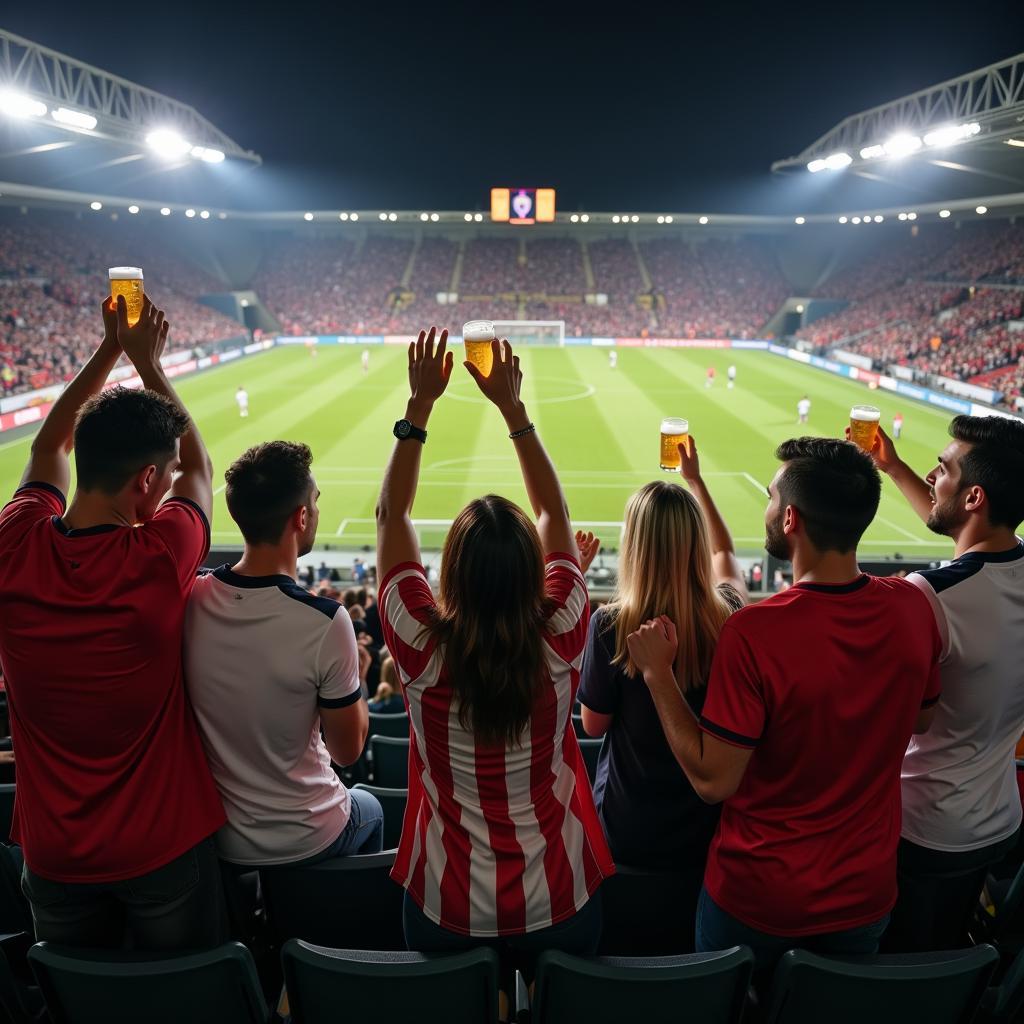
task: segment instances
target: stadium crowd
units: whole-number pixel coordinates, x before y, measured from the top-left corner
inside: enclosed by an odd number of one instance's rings
[[[242,325],[195,300],[200,294],[224,290],[217,280],[166,249],[153,250],[143,230],[135,225],[120,225],[116,233],[105,226],[69,224],[66,219],[36,222],[0,224],[0,397],[67,381],[90,354],[95,344],[94,307],[98,281],[106,282],[106,271],[109,266],[132,265],[131,254],[146,252],[146,274],[151,280],[160,282],[161,293],[174,310],[174,330],[170,342],[170,350],[212,343],[244,332]]]
[[[679,448],[681,481],[648,483],[628,500],[616,597],[592,616],[585,574],[598,549],[594,537],[574,531],[558,476],[524,403],[518,357],[495,341],[491,376],[468,371],[503,421],[521,468],[531,514],[493,493],[471,500],[456,518],[445,543],[437,595],[426,577],[412,517],[428,426],[454,372],[444,333],[421,332],[409,351],[409,397],[376,505],[378,602],[357,591],[341,602],[323,571],[298,585],[294,567],[316,541],[319,496],[308,446],[271,440],[241,453],[224,472],[227,508],[246,542],[239,561],[199,573],[209,549],[214,468],[195,423],[159,366],[168,327],[148,300],[137,327],[104,305],[102,339],[51,410],[33,444],[21,486],[0,514],[0,656],[9,703],[18,792],[11,837],[24,859],[22,882],[37,938],[58,944],[170,952],[213,946],[239,927],[237,889],[255,870],[274,925],[289,883],[309,869],[306,914],[326,927],[345,910],[323,906],[313,869],[338,859],[382,850],[386,811],[370,790],[345,785],[338,771],[361,762],[370,727],[370,663],[387,651],[387,685],[400,690],[408,739],[407,803],[391,877],[406,890],[400,916],[408,948],[434,954],[489,946],[500,956],[502,992],[510,994],[513,968],[530,981],[543,950],[591,955],[621,935],[603,900],[620,871],[655,872],[664,900],[639,908],[645,935],[665,935],[671,952],[750,948],[758,987],[791,946],[837,955],[962,947],[989,868],[1008,859],[1019,865],[1022,811],[1013,751],[1024,730],[1024,540],[1024,425],[1011,419],[958,416],[950,424],[950,442],[934,468],[909,467],[881,429],[869,453],[842,439],[798,438],[780,444],[764,517],[768,553],[793,565],[794,586],[753,605],[693,439]],[[899,579],[861,573],[856,548],[878,508],[884,474],[934,533],[950,538],[950,563]],[[135,365],[146,390],[100,389],[120,357]],[[603,739],[592,786],[576,731],[576,707],[582,733]],[[379,246],[375,260],[401,262],[397,247]],[[73,444],[78,488],[68,501]]]

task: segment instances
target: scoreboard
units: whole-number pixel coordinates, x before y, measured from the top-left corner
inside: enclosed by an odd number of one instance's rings
[[[491,189],[491,221],[518,225],[528,225],[536,223],[547,223],[555,221],[555,190],[550,188],[496,188]]]

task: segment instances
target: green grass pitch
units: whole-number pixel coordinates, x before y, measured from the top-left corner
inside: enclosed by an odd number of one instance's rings
[[[869,400],[881,408],[884,425],[900,410],[906,419],[900,454],[921,473],[929,471],[945,444],[949,414],[760,351],[620,349],[617,369],[611,369],[604,349],[523,348],[524,399],[560,474],[575,524],[598,532],[605,544],[617,548],[625,501],[642,483],[665,476],[658,468],[659,427],[662,416],[687,417],[699,446],[703,473],[742,553],[762,551],[766,484],[775,471],[774,448],[781,440],[804,433],[841,437],[851,404]],[[313,359],[304,346],[286,346],[179,382],[180,391],[201,429],[215,462],[214,544],[227,545],[241,541],[223,499],[223,474],[230,461],[251,444],[277,438],[308,442],[314,453],[314,472],[321,489],[319,543],[350,547],[374,543],[373,510],[396,419],[402,416],[408,392],[405,349],[373,347],[368,374],[360,369],[360,347],[322,346]],[[488,492],[499,492],[527,506],[514,453],[498,412],[485,402],[458,361],[449,388],[432,414],[415,510],[424,547],[441,546],[446,525],[469,499]],[[949,556],[952,543],[927,531],[889,481],[884,481],[881,507],[860,548],[864,555]],[[0,443],[0,485],[8,496],[15,489],[27,459],[29,438]],[[233,394],[240,383],[250,392],[250,417],[240,419]],[[813,400],[808,427],[798,426],[796,404],[805,393]],[[737,387],[728,391],[724,372],[731,361],[738,367]],[[704,388],[705,369],[713,364],[718,372],[713,388]]]

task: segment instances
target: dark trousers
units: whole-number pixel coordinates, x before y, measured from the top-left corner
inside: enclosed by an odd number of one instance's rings
[[[31,904],[36,940],[83,947],[128,948],[152,952],[193,950],[213,947],[226,940],[226,918],[220,868],[211,836],[171,862],[142,876],[108,883],[62,883],[38,876],[25,866],[22,876],[22,890]]]
[[[502,963],[502,989],[510,992],[509,979],[516,969],[520,970],[528,984],[533,982],[536,961],[540,953],[550,949],[580,956],[592,955],[597,952],[602,926],[601,894],[599,889],[576,914],[550,927],[523,934],[494,937],[478,937],[468,936],[442,928],[427,917],[412,898],[406,893],[403,906],[403,928],[408,949],[418,952],[460,952],[481,947],[491,948],[498,952]]]
[[[974,851],[951,853],[928,849],[901,838],[898,849],[898,897],[889,928],[883,940],[883,949],[888,952],[916,952],[962,948],[968,944],[968,929],[990,867],[1005,857],[1019,843],[1020,831],[1007,839]]]

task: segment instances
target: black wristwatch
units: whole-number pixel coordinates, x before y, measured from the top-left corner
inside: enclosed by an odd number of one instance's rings
[[[407,419],[400,419],[395,424],[393,430],[394,436],[401,441],[411,438],[419,441],[425,443],[427,436],[427,432],[415,426]]]

